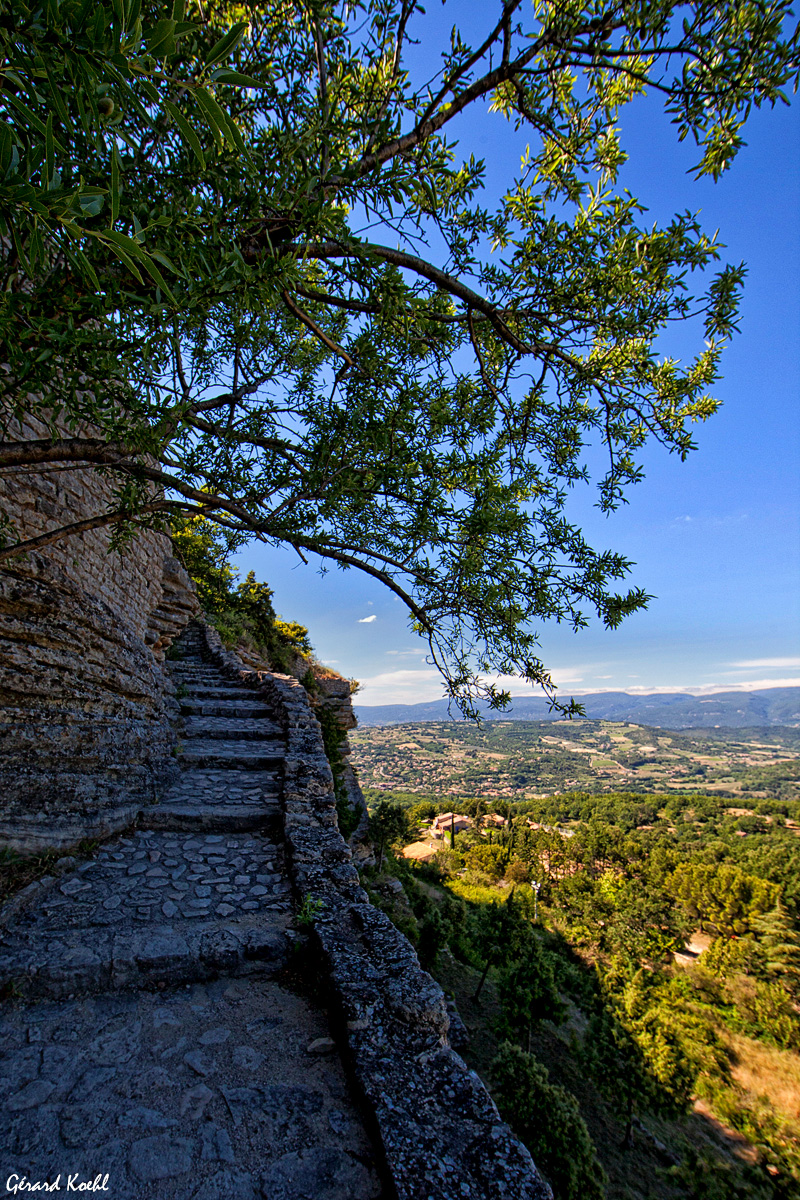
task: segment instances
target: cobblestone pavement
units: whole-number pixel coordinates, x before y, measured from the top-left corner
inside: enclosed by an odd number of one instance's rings
[[[183,639],[185,658],[172,666],[186,720],[179,749],[180,777],[134,833],[112,839],[86,864],[64,863],[63,873],[39,886],[31,901],[6,917],[0,951],[0,975],[12,997],[0,1010],[0,1188],[26,1182],[93,1183],[111,1200],[163,1197],[167,1200],[255,1200],[377,1200],[381,1193],[373,1148],[351,1097],[325,1015],[289,986],[299,938],[292,928],[293,908],[280,833],[281,731],[260,697],[203,663],[192,630]]]

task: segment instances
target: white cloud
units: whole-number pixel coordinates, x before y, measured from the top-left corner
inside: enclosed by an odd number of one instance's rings
[[[784,668],[800,668],[800,656],[787,656],[780,657],[746,660],[735,662],[729,664],[732,668],[745,669]]]
[[[358,620],[358,623],[371,623],[376,622],[377,618],[376,614],[373,614]]]
[[[598,692],[613,691],[625,692],[633,695],[648,695],[686,693],[697,696],[705,696],[722,692],[749,691],[783,687],[800,687],[800,677],[772,678],[734,682],[725,681],[699,685],[676,684],[670,685],[631,685],[614,688],[594,689]],[[581,689],[576,695],[585,694],[585,689]]]
[[[507,691],[510,695],[519,697],[544,696],[542,689],[515,675],[481,675],[482,683],[491,684],[498,688]],[[571,667],[555,667],[550,669],[551,678],[558,688],[567,689],[572,685],[582,683],[584,679],[585,666]]]
[[[435,668],[409,668],[385,672],[361,680],[362,688],[358,702],[368,706],[390,704],[413,704],[440,700],[443,696],[442,679]],[[638,696],[685,693],[699,697],[709,697],[718,692],[744,692],[781,687],[800,687],[800,677],[770,678],[734,683],[718,681],[710,684],[630,685],[621,684],[616,687],[571,687],[569,678],[560,677],[560,698],[610,692],[623,692]],[[516,697],[525,696],[541,697],[544,693],[515,677],[496,676],[490,681],[509,691]]]
[[[784,678],[767,678],[753,681],[753,680],[741,682],[732,686],[731,690],[742,690],[746,691],[772,688],[793,687],[800,687],[800,677],[786,677]],[[716,690],[729,690],[729,684],[717,685]]]
[[[374,676],[361,679],[361,688],[359,703],[370,705],[378,705],[399,703],[410,704],[434,701],[442,698],[443,690],[442,679],[438,671],[432,667],[425,669],[404,669],[380,673]]]

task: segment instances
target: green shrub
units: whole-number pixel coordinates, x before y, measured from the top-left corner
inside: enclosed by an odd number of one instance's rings
[[[179,523],[172,531],[172,541],[176,552],[196,586],[198,597],[208,618],[217,630],[224,644],[230,648],[243,644],[264,657],[275,670],[288,670],[298,654],[307,655],[312,652],[307,629],[298,623],[285,621],[276,615],[272,602],[273,592],[266,584],[256,579],[254,572],[249,572],[243,582],[237,582],[237,574],[228,559],[238,543],[235,538],[230,538],[216,525],[200,517]]]
[[[605,1174],[596,1156],[594,1145],[581,1115],[576,1098],[561,1086],[550,1083],[547,1069],[531,1055],[506,1041],[492,1064],[493,1095],[501,1114],[528,1147],[539,1169],[546,1174],[558,1200],[604,1200]]]

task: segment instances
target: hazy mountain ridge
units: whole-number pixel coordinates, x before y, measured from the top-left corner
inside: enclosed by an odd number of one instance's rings
[[[621,692],[596,693],[575,697],[585,708],[587,718],[616,721],[630,721],[658,728],[675,729],[721,727],[742,728],[776,725],[791,726],[800,725],[800,687],[784,687],[745,692],[734,691],[698,696],[680,692],[639,696]],[[356,704],[355,709],[361,728],[385,725],[448,720],[448,701],[441,700],[427,703],[371,706]],[[561,714],[548,711],[547,701],[537,697],[517,697],[509,710],[502,713],[493,712],[483,705],[483,711],[487,719],[530,721],[559,720]],[[567,699],[570,693],[565,689],[562,696]],[[455,709],[452,715],[459,719]]]

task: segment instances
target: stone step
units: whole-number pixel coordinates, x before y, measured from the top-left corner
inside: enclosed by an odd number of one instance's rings
[[[224,681],[219,678],[218,674],[203,674],[185,671],[179,674],[174,671],[169,673],[173,680],[173,683],[178,684],[179,688],[193,688],[194,685],[201,686],[216,686]]]
[[[220,769],[186,769],[160,799],[163,804],[181,804],[212,806],[223,805],[228,806],[243,805],[247,807],[278,804],[280,799],[281,779],[280,770],[243,770],[232,772],[224,767]]]
[[[169,802],[145,810],[138,822],[139,828],[151,830],[168,830],[194,832],[242,832],[262,830],[278,837],[282,829],[283,813],[277,796],[275,802],[271,807],[263,803],[256,805],[227,805],[223,803],[212,805]]]
[[[220,970],[238,974],[284,965],[289,948],[287,933],[292,911],[291,892],[285,872],[282,844],[261,832],[191,833],[140,829],[135,835],[111,840],[95,857],[72,873],[39,886],[36,901],[12,915],[0,947],[0,982],[14,980],[17,991],[30,996],[57,996],[122,987],[162,984],[204,978]],[[155,806],[147,815],[161,811]]]
[[[274,718],[273,710],[265,704],[256,700],[204,700],[180,699],[181,712],[187,715],[250,718],[263,718],[268,721]]]
[[[178,762],[187,767],[224,768],[231,770],[243,770],[263,769],[283,763],[286,753],[283,743],[235,741],[196,738],[185,742],[178,756]]]
[[[0,986],[13,988],[13,994],[26,999],[53,999],[133,988],[151,988],[213,979],[221,975],[275,975],[285,970],[298,936],[286,927],[270,928],[263,919],[235,920],[220,918],[213,922],[199,921],[184,930],[163,921],[151,927],[114,932],[109,930],[86,930],[33,939],[4,937],[0,946]],[[283,914],[283,925],[288,925],[288,914]]]
[[[244,685],[228,684],[221,684],[217,685],[201,685],[195,686],[187,685],[186,699],[228,699],[241,698],[254,695],[253,690]]]
[[[200,738],[242,740],[277,739],[282,738],[282,732],[275,722],[250,718],[232,717],[194,717],[184,721],[183,740],[190,738]]]

